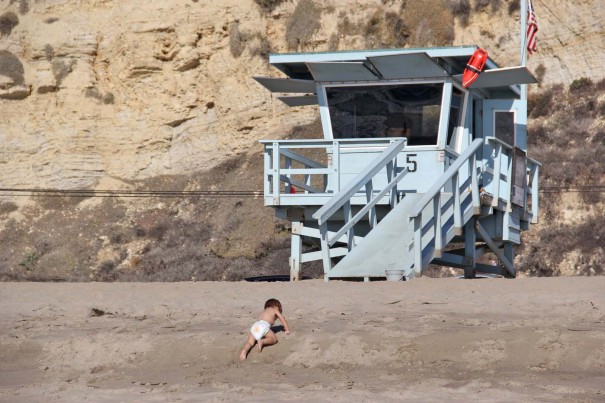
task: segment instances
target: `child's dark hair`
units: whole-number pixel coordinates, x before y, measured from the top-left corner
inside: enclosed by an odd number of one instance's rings
[[[278,308],[279,312],[282,313],[282,306],[279,300],[273,298],[268,300],[267,300],[264,306],[265,309],[270,307],[274,307]]]

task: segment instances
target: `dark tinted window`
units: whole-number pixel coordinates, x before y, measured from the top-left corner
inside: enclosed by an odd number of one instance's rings
[[[385,85],[361,87],[330,87],[326,88],[330,116],[334,138],[408,137],[409,145],[419,145],[436,144],[438,131],[443,84],[414,84],[412,85]]]

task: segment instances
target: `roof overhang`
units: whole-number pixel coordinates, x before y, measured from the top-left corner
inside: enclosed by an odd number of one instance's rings
[[[411,79],[440,80],[451,77],[460,83],[460,77],[469,59],[478,48],[476,45],[455,47],[375,50],[277,54],[270,55],[269,62],[285,74],[288,78],[256,77],[253,78],[272,92],[283,93],[307,94],[307,96],[287,97],[277,97],[290,106],[310,105],[317,102],[316,83],[353,82],[374,82]],[[535,83],[537,81],[525,67],[501,68],[489,57],[483,72],[470,88],[495,90],[519,94],[519,84]]]

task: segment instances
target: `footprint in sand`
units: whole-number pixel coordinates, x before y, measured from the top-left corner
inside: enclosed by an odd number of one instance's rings
[[[492,366],[496,363],[503,361],[507,357],[506,348],[506,343],[502,340],[488,339],[473,343],[466,347],[467,352],[463,356],[464,359],[468,364],[469,369],[483,369]]]

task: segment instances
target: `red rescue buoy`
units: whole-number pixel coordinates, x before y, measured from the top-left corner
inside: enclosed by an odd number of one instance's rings
[[[464,70],[462,83],[464,88],[468,87],[478,78],[480,73],[482,72],[488,57],[487,51],[479,47],[474,53],[469,60],[465,69]]]

